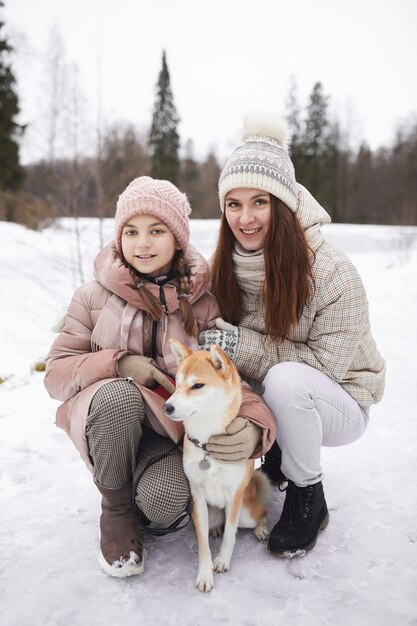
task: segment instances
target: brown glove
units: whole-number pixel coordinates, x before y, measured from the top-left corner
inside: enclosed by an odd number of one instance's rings
[[[131,378],[138,384],[150,388],[160,385],[166,389],[168,393],[173,394],[175,390],[175,386],[171,383],[161,370],[157,367],[154,361],[150,358],[138,355],[126,355],[119,360],[117,366],[117,370],[120,377],[127,378]]]
[[[206,445],[206,450],[217,460],[233,462],[241,461],[250,458],[262,437],[262,429],[247,419],[237,416],[231,423],[226,430],[227,434],[223,435],[219,435],[211,437]]]

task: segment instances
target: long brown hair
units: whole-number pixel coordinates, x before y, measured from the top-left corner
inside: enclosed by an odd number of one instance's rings
[[[287,337],[291,327],[300,320],[302,313],[312,294],[314,287],[312,272],[312,262],[315,255],[308,244],[302,227],[297,216],[281,200],[270,194],[271,204],[271,219],[267,232],[264,245],[265,277],[263,293],[264,301],[264,317],[266,334],[276,341],[282,341]],[[232,253],[235,242],[235,238],[229,226],[224,212],[222,216],[217,244],[212,263],[212,284],[211,289],[218,302],[222,317],[229,322],[238,325],[242,314],[242,299],[233,269]]]
[[[173,276],[178,278],[178,295],[180,316],[181,322],[185,331],[188,336],[196,336],[198,330],[192,306],[189,300],[190,288],[189,279],[185,261],[184,254],[181,250],[176,253],[173,262],[171,272]],[[158,321],[166,314],[161,302],[148,289],[140,277],[130,268],[131,274],[139,291],[142,303],[153,320]]]

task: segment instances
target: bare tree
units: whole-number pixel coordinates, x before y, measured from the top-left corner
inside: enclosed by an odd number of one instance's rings
[[[102,175],[102,170],[101,165],[103,157],[103,118],[102,95],[102,61],[103,57],[101,44],[102,42],[100,37],[97,48],[97,55],[96,59],[97,63],[96,103],[96,126],[95,130],[96,138],[96,148],[94,162],[94,177],[96,193],[96,213],[99,219],[99,247],[100,249],[104,246],[103,221],[105,210],[105,202]]]
[[[59,27],[55,24],[50,31],[49,40],[45,56],[45,72],[46,80],[43,88],[45,95],[46,108],[44,111],[44,116],[47,121],[47,127],[46,131],[47,141],[47,155],[46,159],[48,166],[47,184],[48,186],[46,198],[47,202],[53,205],[56,201],[54,190],[56,183],[54,176],[54,166],[57,154],[57,144],[60,132],[60,125],[63,112],[64,94],[66,82],[65,49],[63,39]]]
[[[86,111],[87,107],[85,99],[81,90],[77,66],[74,64],[68,67],[67,75],[68,79],[67,84],[66,105],[64,109],[63,127],[67,144],[70,148],[70,175],[68,179],[68,191],[67,200],[69,212],[74,220],[74,229],[76,249],[76,263],[79,281],[84,282],[83,261],[81,245],[80,216],[80,198],[83,194],[83,187],[87,184],[88,176],[88,170],[81,166],[82,157],[89,142],[89,127],[82,121],[87,118]]]
[[[80,198],[86,195],[85,188],[88,184],[89,174],[84,164],[85,155],[89,150],[91,144],[90,137],[90,128],[87,122],[87,104],[81,90],[78,67],[68,62],[62,37],[58,27],[54,26],[51,32],[47,50],[45,67],[46,73],[45,89],[47,108],[44,115],[48,121],[47,134],[47,156],[48,170],[46,199],[53,206],[57,206],[57,213],[61,215],[69,215],[73,218],[75,247],[74,272],[74,284],[84,281],[82,258],[80,221]]]

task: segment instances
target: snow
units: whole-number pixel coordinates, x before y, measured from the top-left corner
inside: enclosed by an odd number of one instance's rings
[[[316,626],[336,623],[340,626],[417,625],[417,412],[415,406],[417,382],[417,228],[335,225],[325,227],[325,236],[348,253],[360,271],[368,293],[374,335],[388,365],[386,391],[382,402],[372,409],[370,425],[362,440],[345,447],[322,449],[326,496],[330,511],[330,524],[319,538],[316,548],[304,557],[287,560],[273,558],[249,531],[239,531],[230,572],[215,575],[215,589],[207,596],[194,589],[197,565],[196,540],[192,526],[162,539],[145,535],[147,562],[143,575],[123,580],[109,578],[97,567],[99,496],[89,474],[65,433],[54,426],[54,416],[58,403],[50,399],[43,386],[43,374],[33,370],[36,363],[44,358],[55,335],[49,329],[80,281],[72,220],[66,218],[38,233],[18,225],[0,222],[0,275],[1,309],[0,378],[6,379],[0,387],[0,605],[2,626],[116,626],[127,623],[184,626],[212,624],[269,626],[275,624]],[[80,221],[84,281],[91,278],[92,261],[99,247],[98,221],[86,218]],[[212,252],[218,223],[214,221],[192,221],[192,243],[208,257]],[[278,518],[284,496],[275,489],[270,509],[269,526]],[[104,220],[104,241],[112,239],[112,220]],[[218,547],[220,539],[214,539],[211,546]]]

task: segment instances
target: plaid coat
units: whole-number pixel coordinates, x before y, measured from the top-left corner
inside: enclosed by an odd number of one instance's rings
[[[305,308],[298,324],[294,326],[286,339],[281,343],[274,342],[265,335],[262,296],[243,292],[243,313],[239,327],[239,338],[234,361],[239,371],[255,390],[262,392],[261,383],[270,368],[275,364],[286,361],[300,362],[314,367],[336,381],[362,406],[369,406],[379,401],[384,393],[385,363],[378,350],[370,329],[367,296],[358,272],[347,256],[324,241],[319,226],[331,221],[329,216],[305,188],[298,184],[299,194],[297,214],[315,253],[313,272],[315,283],[315,293],[310,303]]]

